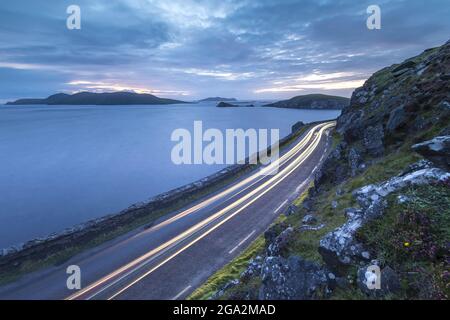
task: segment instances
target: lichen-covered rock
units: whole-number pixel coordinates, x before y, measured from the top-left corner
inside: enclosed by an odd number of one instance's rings
[[[317,264],[303,259],[297,256],[291,256],[287,259],[276,257],[267,257],[264,263],[261,274],[262,278],[262,285],[260,289],[259,296],[260,300],[306,300],[321,297],[329,292],[328,285],[330,280],[327,276],[330,272]]]
[[[373,205],[373,203],[388,195],[405,187],[412,185],[419,185],[428,184],[436,182],[443,182],[450,179],[450,173],[444,171],[438,168],[430,168],[426,169],[423,169],[409,173],[405,175],[394,177],[383,183],[368,185],[354,191],[353,194],[360,206],[366,209]]]
[[[450,135],[446,136],[439,136],[432,139],[412,146],[413,150],[431,161],[436,165],[446,170],[450,170]]]
[[[276,237],[272,243],[270,243],[267,249],[267,252],[269,256],[275,256],[280,255],[283,250],[284,249],[285,249],[292,237],[294,232],[294,230],[292,227],[288,227]]]
[[[354,237],[356,232],[363,224],[363,212],[361,211],[357,214],[356,214],[350,218],[345,224],[324,236],[320,241],[318,250],[328,267],[334,272],[340,275],[345,274],[349,265],[354,262],[356,257],[361,257],[361,253],[364,251],[362,245],[356,242]]]
[[[342,161],[346,158],[346,153],[347,143],[341,141],[336,147],[327,158],[319,169],[315,174],[315,180],[314,184],[317,188],[324,181],[329,181],[335,183],[340,183],[346,178],[348,170],[348,166]]]
[[[311,214],[308,214],[304,216],[302,220],[302,223],[306,225],[313,224],[317,222],[317,217],[315,215]]]

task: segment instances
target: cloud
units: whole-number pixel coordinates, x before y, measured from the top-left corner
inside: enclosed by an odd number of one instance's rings
[[[36,95],[41,96],[58,91],[89,90],[137,90],[165,95],[187,94],[193,99],[214,95],[229,95],[244,98],[284,98],[298,93],[329,92],[347,96],[376,70],[419,53],[426,48],[439,45],[447,41],[450,33],[450,7],[447,0],[378,0],[382,13],[382,30],[370,31],[366,28],[367,8],[373,1],[333,0],[197,0],[134,0],[100,1],[78,0],[82,16],[82,30],[67,30],[65,23],[67,6],[73,1],[16,0],[0,3],[0,74],[8,76],[16,85],[7,85],[0,90],[0,100]]]

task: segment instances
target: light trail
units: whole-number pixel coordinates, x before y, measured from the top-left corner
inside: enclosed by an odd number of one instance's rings
[[[249,200],[247,203],[230,215],[207,230],[202,234],[153,268],[126,286],[108,299],[113,299],[157,269],[177,255],[185,250],[209,234],[214,230],[243,210],[269,191],[290,175],[294,171],[311,155],[319,143],[323,132],[336,124],[332,121],[331,123],[321,124],[314,127],[308,133],[299,143],[282,157],[279,160],[285,163],[294,156],[312,137],[313,141],[292,163],[255,189],[229,205],[223,209],[200,222],[177,236],[129,263],[67,298],[68,300],[76,299],[92,291],[105,283],[107,285],[87,297],[88,300],[103,292],[146,265],[154,259],[201,230],[206,228],[211,224],[233,209]],[[237,184],[239,187],[233,186],[233,191],[240,187],[244,184],[258,177],[258,173]],[[197,205],[179,214],[185,216],[185,215],[194,212]],[[116,277],[118,278],[110,283],[106,283]],[[318,135],[314,132],[320,128]],[[200,204],[207,202],[209,203],[210,198]],[[178,219],[168,219],[173,222]],[[223,192],[229,194],[228,190]],[[222,193],[213,198],[219,197]]]

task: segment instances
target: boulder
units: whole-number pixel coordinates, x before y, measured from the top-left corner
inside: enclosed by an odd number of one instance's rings
[[[413,150],[428,159],[435,164],[435,165],[448,171],[450,170],[450,135],[445,136],[439,136],[427,141],[413,145],[412,148]]]
[[[307,261],[297,256],[291,256],[287,259],[276,257],[267,257],[263,265],[261,273],[262,283],[259,294],[259,299],[264,300],[307,300],[321,297],[329,291],[328,287],[330,280],[327,276],[330,272],[314,262]]]
[[[288,216],[292,215],[296,213],[298,209],[298,207],[293,204],[291,205],[289,205],[289,206],[286,210],[284,214],[287,216]]]
[[[355,237],[355,233],[363,224],[363,215],[361,211],[360,214],[352,217],[342,226],[327,234],[320,240],[318,250],[327,266],[334,272],[339,275],[345,274],[349,266],[356,260],[361,257],[362,252],[364,252],[362,245],[356,242]]]
[[[302,222],[303,224],[308,225],[313,224],[317,222],[317,219],[315,215],[311,214],[308,214],[303,217]]]

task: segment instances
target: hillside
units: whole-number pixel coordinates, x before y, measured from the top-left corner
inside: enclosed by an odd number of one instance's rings
[[[184,103],[186,102],[170,99],[160,98],[150,94],[139,94],[131,92],[96,93],[86,92],[82,92],[71,95],[62,93],[49,96],[48,98],[42,99],[20,99],[13,102],[8,102],[7,105],[148,105],[171,104]]]
[[[238,100],[234,98],[230,98],[214,97],[209,97],[198,101],[201,102],[234,102]]]
[[[263,106],[270,107],[286,108],[305,109],[342,109],[349,105],[350,99],[343,97],[335,96],[320,94],[310,94],[308,95],[303,95],[294,97],[288,100],[285,100],[265,105]]]
[[[344,108],[338,120],[332,149],[307,192],[297,199],[269,230],[229,265],[215,275],[202,287],[192,294],[191,298],[270,299],[448,299],[450,295],[450,109],[450,41],[443,46],[427,50],[418,56],[378,71],[353,93],[350,104]],[[369,281],[374,281],[380,278],[380,287],[371,289]],[[381,270],[380,277],[376,278],[371,270]]]

